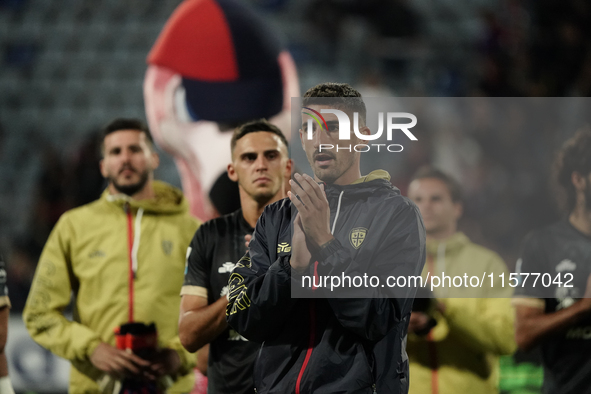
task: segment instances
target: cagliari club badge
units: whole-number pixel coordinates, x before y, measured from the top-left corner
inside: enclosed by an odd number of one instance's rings
[[[349,238],[352,246],[356,249],[357,249],[361,246],[364,241],[366,237],[367,231],[367,229],[362,227],[358,227],[351,230]]]
[[[162,240],[162,249],[165,255],[169,256],[170,255],[171,255],[173,249],[173,245],[172,241],[166,240]]]

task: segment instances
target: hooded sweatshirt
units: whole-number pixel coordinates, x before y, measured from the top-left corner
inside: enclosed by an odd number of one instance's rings
[[[266,207],[256,226],[247,254],[236,266],[229,280],[229,300],[227,318],[230,325],[248,339],[262,344],[254,369],[254,381],[258,393],[297,394],[375,393],[402,394],[408,392],[408,363],[405,346],[413,292],[401,289],[405,296],[396,297],[383,287],[356,289],[343,296],[352,298],[335,298],[324,288],[318,290],[320,298],[312,299],[292,297],[292,288],[304,280],[290,265],[292,224],[296,211],[287,198]],[[326,185],[325,190],[330,209],[330,223],[335,240],[328,243],[318,255],[318,261],[310,264],[308,275],[323,277],[345,272],[349,276],[362,276],[370,270],[386,275],[420,275],[425,259],[425,232],[418,208],[391,185],[386,171],[376,171],[350,185]]]
[[[427,240],[427,262],[423,276],[429,271],[434,275],[480,277],[485,273],[487,284],[483,288],[435,288],[434,295],[444,306],[443,313],[433,310],[432,315],[438,323],[426,336],[409,335],[407,350],[410,362],[410,394],[445,394],[468,393],[489,394],[498,393],[499,363],[499,356],[512,354],[516,349],[514,337],[514,314],[510,301],[512,290],[507,284],[503,288],[499,275],[503,274],[508,277],[506,265],[497,254],[483,247],[473,243],[460,231],[443,241]],[[488,284],[491,273],[495,282],[491,288]],[[458,297],[463,295],[467,298],[447,298],[451,295]]]
[[[153,181],[155,198],[136,201],[125,195],[110,195],[106,189],[99,200],[71,210],[62,215],[51,233],[42,253],[23,314],[26,327],[34,340],[57,355],[72,362],[69,393],[89,393],[100,392],[96,381],[104,375],[92,365],[89,358],[101,341],[115,346],[114,328],[130,320],[129,285],[130,269],[135,271],[133,298],[133,321],[156,324],[158,333],[158,346],[177,350],[182,364],[180,376],[169,392],[189,392],[193,386],[192,368],[195,364],[195,356],[185,351],[180,343],[177,324],[180,306],[179,291],[183,282],[186,251],[199,222],[188,213],[188,204],[180,190],[162,182]],[[72,292],[74,296],[74,310],[72,320],[67,319],[62,312],[70,303]]]

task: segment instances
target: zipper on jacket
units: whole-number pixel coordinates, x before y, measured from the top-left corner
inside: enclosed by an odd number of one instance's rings
[[[437,350],[437,346],[433,339],[432,330],[427,335],[427,346],[429,351],[431,372],[431,390],[432,394],[439,394],[438,381],[438,363]]]
[[[308,347],[304,361],[297,378],[295,390],[295,394],[299,394],[301,393],[300,389],[302,378],[306,368],[311,356],[314,347],[315,339],[316,324],[315,309],[315,300],[311,299],[310,302],[309,314],[310,316],[310,323],[309,338]],[[339,195],[338,203],[336,212],[331,231],[331,234],[334,234],[335,229],[337,220],[338,219],[341,202],[344,191],[342,191]],[[314,270],[314,276],[317,277],[317,270],[318,262],[316,260]],[[326,182],[324,185],[325,195],[326,193]],[[375,385],[373,386],[375,391]]]
[[[372,386],[371,386],[373,391],[371,391],[375,394],[377,394],[377,390],[375,382],[374,384],[373,382]]]
[[[134,311],[133,306],[134,295],[133,292],[134,287],[133,260],[133,246],[134,242],[133,225],[133,216],[130,207],[129,203],[126,202],[124,205],[124,210],[126,214],[127,218],[128,246],[128,273],[128,321],[133,322]]]
[[[308,363],[311,356],[315,341],[316,322],[315,315],[315,300],[311,299],[310,302],[310,306],[309,310],[310,314],[310,326],[308,347],[304,361],[299,373],[296,383],[295,392],[296,394],[300,394],[300,387],[302,378]]]
[[[431,394],[439,394],[438,379],[438,358],[437,345],[434,340],[433,335],[433,330],[431,329],[428,333],[426,339],[426,343],[428,351],[431,371]],[[443,272],[436,269],[439,268],[444,268],[445,260],[445,243],[443,243],[438,246],[437,268],[433,256],[427,254],[426,264],[430,273],[435,274],[437,272]],[[441,247],[443,244],[443,250]],[[442,261],[442,256],[443,258],[443,264]]]

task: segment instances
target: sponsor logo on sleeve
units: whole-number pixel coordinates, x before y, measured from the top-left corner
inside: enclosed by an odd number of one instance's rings
[[[277,247],[277,253],[281,253],[285,252],[286,253],[290,253],[292,248],[291,247],[288,242],[281,242],[283,243],[279,243]]]
[[[226,273],[230,273],[233,271],[236,266],[236,264],[231,262],[224,262],[222,266],[218,268],[218,273],[222,274]]]

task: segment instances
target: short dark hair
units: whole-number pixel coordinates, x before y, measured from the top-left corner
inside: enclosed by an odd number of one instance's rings
[[[366,107],[361,94],[347,83],[343,83],[326,82],[317,85],[307,90],[303,97],[303,106],[315,105],[326,105],[328,101],[332,105],[338,108],[354,112],[358,112],[362,122],[365,123],[366,119]],[[334,98],[334,102],[333,100],[326,100],[326,98]]]
[[[288,141],[284,135],[278,127],[270,123],[264,119],[258,119],[260,120],[251,121],[243,124],[235,129],[231,141],[231,152],[233,152],[236,146],[238,140],[239,140],[248,134],[255,132],[269,132],[274,134],[278,136],[288,149]]]
[[[139,119],[135,118],[116,118],[103,127],[101,134],[101,145],[101,151],[104,152],[104,141],[106,136],[117,131],[124,130],[136,130],[144,133],[149,143],[150,148],[153,150],[154,142],[148,127],[146,123]]]
[[[425,166],[420,168],[413,176],[411,181],[430,178],[437,179],[443,182],[447,187],[451,197],[453,203],[462,203],[462,191],[461,187],[459,183],[456,179],[442,171],[438,169],[434,168],[430,166]]]
[[[576,134],[566,141],[557,155],[554,164],[554,178],[558,186],[558,200],[561,207],[569,213],[576,207],[576,190],[572,180],[572,174],[576,172],[583,176],[587,176],[591,171],[591,130],[588,126],[574,133]]]

